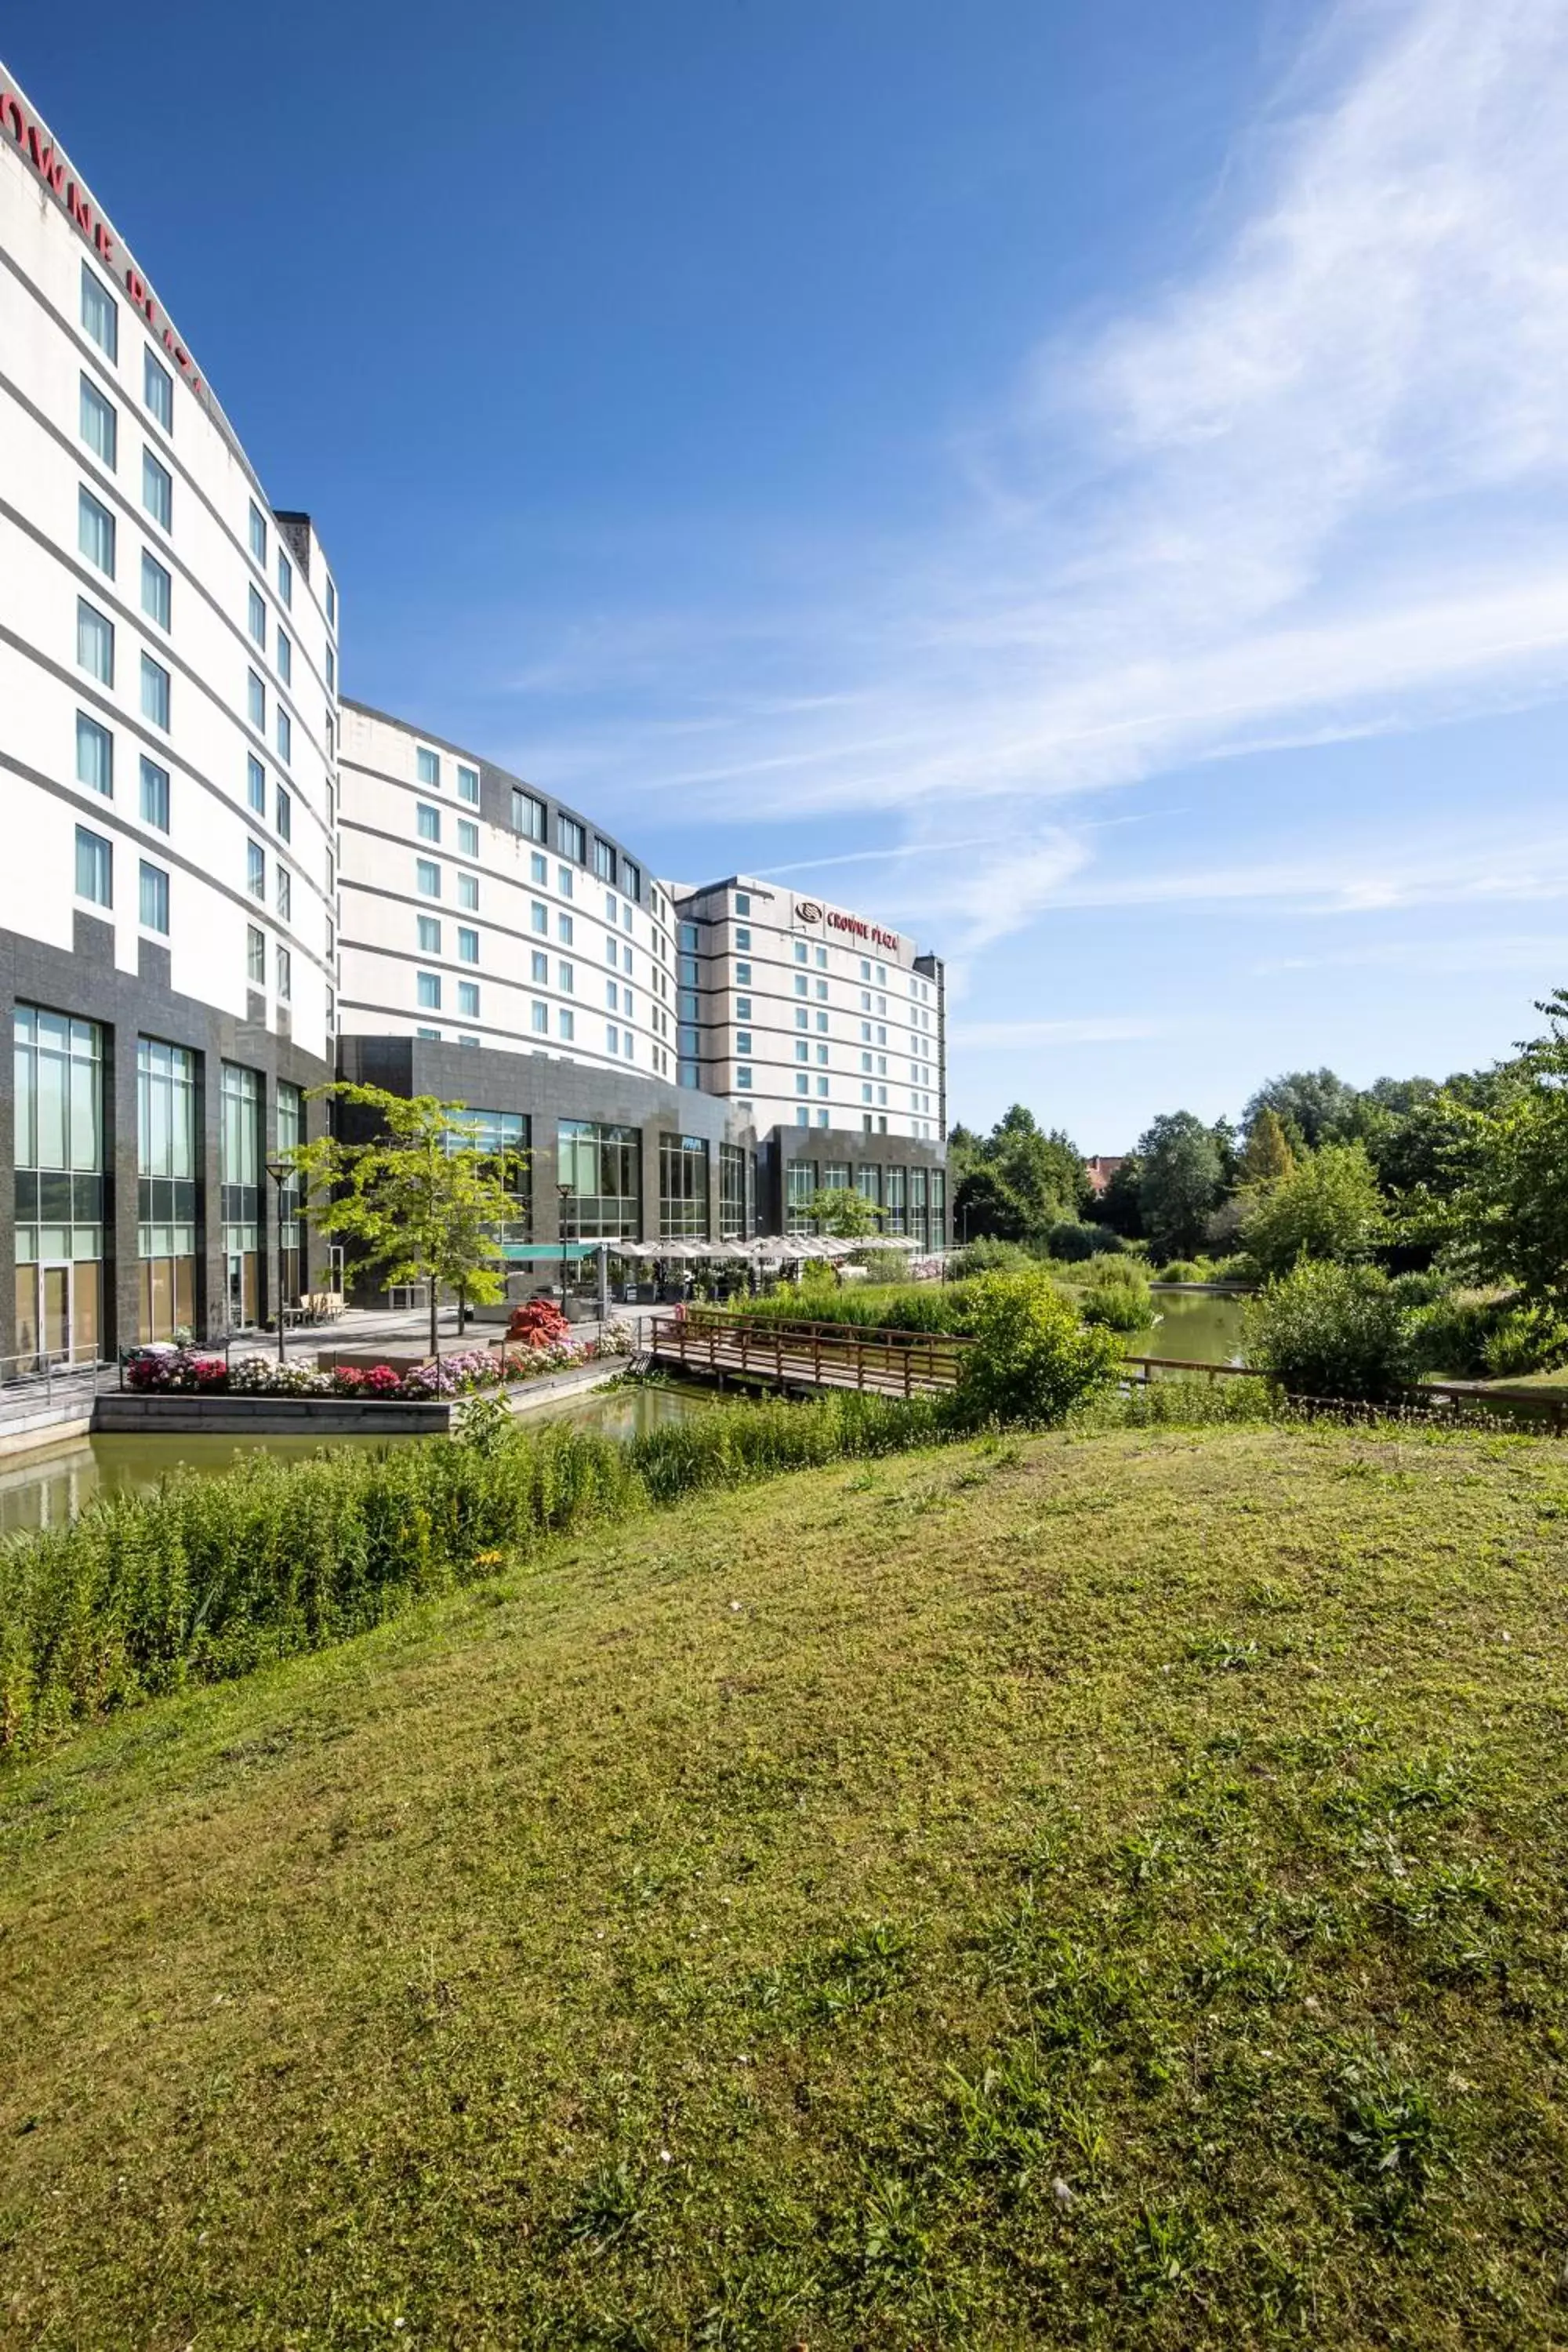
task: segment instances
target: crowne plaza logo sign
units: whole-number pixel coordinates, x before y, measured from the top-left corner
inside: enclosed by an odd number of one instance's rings
[[[826,908],[819,902],[805,898],[795,901],[795,913],[797,922],[813,927],[819,926],[897,954],[900,946],[899,935],[837,909]]]

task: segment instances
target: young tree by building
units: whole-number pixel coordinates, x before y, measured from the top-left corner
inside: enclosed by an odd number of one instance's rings
[[[884,1212],[859,1192],[847,1187],[818,1188],[812,1195],[805,1210],[820,1234],[835,1238],[850,1239],[866,1238],[879,1232]]]
[[[521,1152],[479,1146],[478,1127],[462,1117],[466,1107],[430,1096],[405,1097],[369,1085],[340,1083],[315,1091],[368,1114],[372,1131],[365,1140],[347,1141],[330,1134],[287,1152],[304,1187],[304,1212],[315,1231],[342,1242],[351,1270],[377,1276],[386,1286],[420,1282],[429,1285],[431,1355],[438,1347],[438,1293],[443,1284],[479,1304],[495,1303],[506,1296],[500,1230],[518,1216],[516,1184],[526,1163]]]

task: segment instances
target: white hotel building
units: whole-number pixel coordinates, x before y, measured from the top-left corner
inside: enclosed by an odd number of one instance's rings
[[[11,1250],[16,1279],[0,1286],[0,1379],[16,1357],[248,1326],[320,1276],[320,1251],[286,1203],[281,1251],[265,1162],[326,1115],[307,1094],[340,1074],[467,1101],[531,1154],[520,1224],[537,1244],[774,1232],[811,1181],[858,1182],[922,1238],[946,1234],[942,967],[850,915],[739,879],[678,895],[589,816],[443,739],[340,698],[340,598],[310,517],[275,507],[153,285],[37,110],[0,67],[0,766],[9,855],[0,863],[0,981],[14,1024],[14,1076],[0,1117],[15,1181],[0,1190],[0,1250]]]

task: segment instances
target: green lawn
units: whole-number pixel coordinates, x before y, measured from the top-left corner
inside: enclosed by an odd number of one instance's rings
[[[0,2344],[43,2347],[1542,2347],[1567,2342],[1568,1453],[1528,1439],[1258,1427],[1037,1439],[816,1472],[648,1517],[322,1654],[142,1710],[0,1780]]]

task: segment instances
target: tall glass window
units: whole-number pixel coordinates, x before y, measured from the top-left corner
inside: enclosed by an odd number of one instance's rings
[[[105,1163],[101,1029],[96,1024],[19,1003],[14,1011],[15,1291],[17,1351],[25,1357],[97,1356],[101,1343]]]
[[[886,1171],[886,1214],[884,1229],[888,1234],[902,1235],[908,1231],[908,1208],[907,1171],[900,1167],[889,1167]]]
[[[706,1238],[709,1231],[708,1204],[708,1144],[703,1139],[682,1135],[661,1134],[659,1139],[659,1231],[661,1238]]]
[[[932,1169],[930,1179],[931,1217],[931,1244],[933,1248],[943,1247],[946,1236],[946,1175],[943,1170]]]
[[[909,1171],[910,1207],[909,1212],[909,1230],[911,1236],[923,1246],[928,1245],[931,1239],[928,1223],[928,1171],[922,1167],[911,1167]]]
[[[281,1188],[279,1296],[286,1302],[297,1304],[302,1296],[303,1262],[300,1192],[297,1181],[292,1179]],[[306,1140],[302,1094],[300,1087],[279,1080],[277,1091],[277,1143],[280,1154]]]
[[[472,1136],[458,1134],[450,1139],[451,1148],[470,1148],[507,1157],[504,1172],[505,1186],[516,1203],[514,1217],[500,1229],[503,1256],[521,1256],[531,1229],[531,1196],[529,1156],[531,1123],[526,1115],[468,1108],[460,1114],[461,1126],[474,1130]]]
[[[785,1162],[786,1193],[785,1205],[787,1232],[795,1234],[807,1233],[813,1230],[813,1222],[809,1214],[809,1204],[817,1188],[817,1167],[815,1161],[795,1159]]]
[[[221,1212],[227,1273],[228,1321],[231,1328],[255,1325],[260,1310],[259,1239],[261,1167],[261,1083],[258,1072],[225,1062],[221,1073],[222,1115]]]
[[[739,1241],[751,1235],[754,1222],[754,1165],[751,1153],[742,1147],[726,1142],[720,1146],[721,1200],[720,1204],[720,1239]]]
[[[640,1134],[636,1128],[589,1121],[561,1121],[558,1128],[558,1181],[572,1188],[563,1209],[563,1232],[571,1239],[636,1239],[640,1233]]]
[[[140,1304],[139,1336],[142,1340],[173,1339],[177,1329],[195,1329],[197,1213],[196,1153],[196,1057],[190,1050],[155,1039],[138,1038],[138,1129]]]
[[[99,345],[111,362],[118,362],[118,307],[84,259],[81,268],[81,323],[88,333]]]
[[[85,487],[79,487],[79,552],[108,577],[114,578],[116,570],[116,528],[114,517]]]

